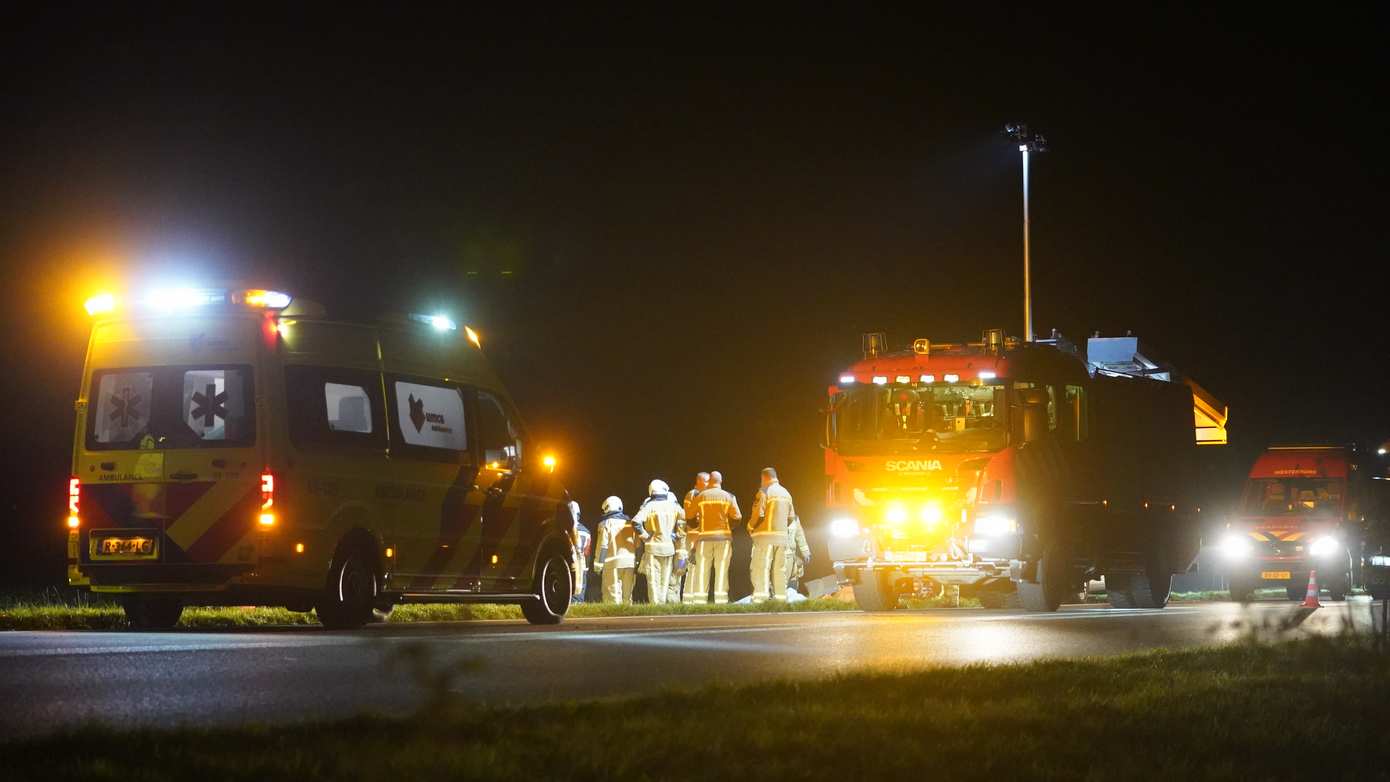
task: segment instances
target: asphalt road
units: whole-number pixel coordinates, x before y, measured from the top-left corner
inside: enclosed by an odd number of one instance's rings
[[[492,703],[522,703],[554,698],[621,695],[715,682],[750,682],[773,677],[814,676],[865,668],[894,669],[924,665],[1119,653],[1157,647],[1178,647],[1236,640],[1252,628],[1296,623],[1291,635],[1338,632],[1348,623],[1368,629],[1373,606],[1353,600],[1308,613],[1288,603],[1183,605],[1153,611],[1074,606],[1053,614],[943,609],[872,615],[860,613],[729,615],[618,619],[572,620],[557,628],[534,628],[519,622],[488,622],[374,626],[354,633],[301,629],[215,632],[122,633],[112,632],[0,632],[0,736],[32,735],[94,721],[117,725],[212,725],[341,717],[363,712],[405,715],[433,697]]]

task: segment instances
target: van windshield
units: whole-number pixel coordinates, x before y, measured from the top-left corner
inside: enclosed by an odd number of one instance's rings
[[[95,371],[89,393],[86,445],[91,450],[149,449],[250,446],[255,442],[252,372],[249,365],[223,365],[219,366],[127,368]]]
[[[1339,514],[1342,507],[1345,481],[1339,478],[1274,478],[1251,480],[1245,495],[1244,512],[1250,515],[1283,515],[1328,516]]]

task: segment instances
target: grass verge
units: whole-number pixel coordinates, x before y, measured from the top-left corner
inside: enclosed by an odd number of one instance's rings
[[[913,779],[932,769],[950,769],[952,779],[1272,779],[1383,778],[1390,751],[1382,736],[1390,719],[1390,657],[1365,643],[1332,639],[1150,653],[1120,657],[838,676],[827,680],[709,687],[694,692],[526,707],[441,707],[404,720],[362,717],[340,722],[212,730],[118,730],[96,727],[0,746],[10,779],[157,780],[199,778],[236,780],[497,779]],[[689,709],[701,726],[683,752],[673,747],[669,728],[671,708]],[[668,726],[653,737],[651,725]]]
[[[114,602],[80,593],[54,592],[0,600],[0,630],[120,630],[128,627],[122,609]],[[837,600],[820,599],[789,604],[733,605],[610,605],[590,603],[572,605],[569,616],[577,618],[780,612],[853,610],[854,606]],[[282,608],[212,607],[186,607],[179,626],[188,629],[224,629],[245,627],[315,625],[318,619],[314,613],[293,612]],[[387,621],[397,623],[501,619],[522,619],[520,609],[513,605],[471,604],[409,604],[396,607]]]

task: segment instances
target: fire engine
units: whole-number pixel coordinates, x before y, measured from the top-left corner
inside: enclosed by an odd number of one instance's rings
[[[1167,604],[1172,574],[1187,572],[1200,547],[1197,444],[1224,445],[1227,408],[1198,385],[1159,360],[1133,336],[1089,338],[1084,352],[1060,335],[1025,343],[992,328],[974,343],[940,344],[918,338],[907,351],[887,352],[883,334],[865,334],[863,359],[846,368],[830,388],[824,445],[832,557],[840,583],[851,585],[857,604],[865,610],[889,610],[905,595],[938,592],[950,584],[992,608],[1015,606],[1048,612],[1077,595],[1090,580],[1104,577],[1111,604],[1118,607],[1160,608]]]
[[[1231,598],[1243,602],[1251,600],[1257,588],[1285,588],[1289,599],[1303,600],[1311,571],[1316,570],[1318,585],[1339,601],[1360,581],[1364,551],[1366,577],[1380,593],[1385,557],[1381,547],[1387,511],[1384,476],[1354,445],[1274,445],[1259,456],[1251,468],[1239,507],[1218,544],[1223,554]]]

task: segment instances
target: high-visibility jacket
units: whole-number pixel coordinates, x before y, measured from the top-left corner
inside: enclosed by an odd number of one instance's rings
[[[633,525],[646,545],[646,552],[653,556],[671,556],[685,549],[684,525],[685,517],[684,510],[671,494],[649,496],[632,520]]]
[[[697,530],[701,538],[713,540],[729,539],[731,535],[731,522],[740,520],[742,516],[735,496],[719,486],[712,486],[699,494],[692,502],[694,517],[687,510],[687,516],[691,527]]]
[[[765,537],[775,537],[774,545],[785,545],[788,522],[794,512],[793,502],[790,494],[777,480],[773,480],[768,487],[759,491],[755,498],[754,505],[749,517],[749,532],[754,538]]]
[[[638,535],[628,516],[619,511],[604,516],[598,524],[598,552],[595,563],[603,563],[604,568],[635,568]]]
[[[788,539],[786,553],[788,560],[788,570],[789,578],[799,579],[804,575],[806,563],[811,559],[811,552],[801,524],[798,517],[792,516],[789,522],[787,533]]]

